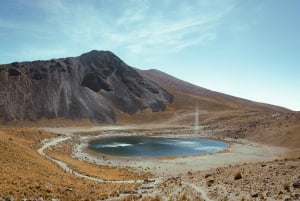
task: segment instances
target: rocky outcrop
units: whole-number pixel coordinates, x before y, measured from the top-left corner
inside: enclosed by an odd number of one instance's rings
[[[21,120],[23,119],[36,120],[43,117],[50,118],[63,117],[75,120],[83,118],[89,118],[94,121],[101,122],[111,122],[116,120],[115,110],[119,110],[131,114],[150,107],[154,112],[158,111],[165,110],[167,104],[173,102],[173,96],[159,86],[155,83],[143,77],[134,69],[126,64],[111,52],[107,51],[96,51],[94,50],[77,57],[58,59],[54,59],[47,61],[21,62],[17,62],[0,66],[0,116],[6,120]]]

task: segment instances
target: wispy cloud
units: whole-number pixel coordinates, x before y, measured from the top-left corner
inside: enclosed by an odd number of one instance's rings
[[[174,16],[158,12],[158,13],[152,12],[153,8],[152,9],[147,5],[143,5],[138,10],[137,7],[131,9],[127,9],[125,13],[119,17],[117,21],[118,27],[114,27],[110,28],[110,32],[105,33],[104,37],[113,44],[115,44],[119,47],[126,47],[131,53],[140,54],[149,49],[155,50],[160,49],[164,49],[165,53],[170,52],[179,51],[185,48],[213,40],[217,37],[215,27],[230,10],[232,5],[222,9],[218,12],[206,14],[196,11],[200,8],[191,8],[191,7],[184,9],[177,8],[177,12],[178,16]],[[126,30],[125,32],[117,30]]]
[[[196,1],[176,1],[162,0],[158,2],[154,0],[126,1],[95,1],[97,0],[83,1],[56,0],[48,1],[29,1],[24,2],[25,6],[33,7],[42,14],[38,23],[22,21],[16,25],[10,25],[10,23],[0,21],[0,27],[5,26],[9,28],[20,29],[24,30],[23,36],[27,33],[33,36],[44,38],[45,43],[49,43],[54,52],[66,52],[61,50],[63,46],[80,51],[87,50],[92,48],[101,49],[119,50],[128,54],[139,55],[158,51],[166,53],[177,52],[187,48],[211,41],[218,37],[215,28],[232,8],[232,4],[227,4],[215,6],[211,1],[202,0]],[[42,46],[38,44],[33,44],[33,49],[37,49]],[[55,46],[58,42],[61,41],[61,45]]]

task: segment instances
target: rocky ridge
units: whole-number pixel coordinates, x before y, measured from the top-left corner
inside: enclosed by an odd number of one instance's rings
[[[15,62],[10,64],[0,65],[0,117],[7,121],[14,120],[36,120],[42,118],[55,118],[59,117],[77,120],[84,118],[88,118],[96,122],[112,122],[116,121],[116,110],[130,114],[149,108],[155,112],[165,110],[167,104],[173,102],[173,96],[157,84],[140,75],[135,69],[129,66],[111,52],[107,51],[98,51],[94,50],[77,57],[73,57],[57,59],[53,59],[46,61],[20,62]]]

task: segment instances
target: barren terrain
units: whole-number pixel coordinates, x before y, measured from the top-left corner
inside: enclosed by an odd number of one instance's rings
[[[174,101],[166,106],[165,111],[155,112],[145,108],[134,114],[129,114],[113,107],[116,117],[116,123],[108,123],[96,124],[86,118],[75,121],[63,118],[41,118],[35,121],[24,120],[12,121],[0,120],[0,161],[1,165],[0,174],[0,200],[125,200],[249,200],[300,200],[300,113],[279,107],[250,101],[207,90],[176,79],[157,71],[138,71],[144,76],[161,86],[174,96]],[[144,158],[126,158],[114,157],[96,153],[86,148],[90,139],[108,137],[117,135],[144,135],[166,137],[203,137],[223,140],[229,143],[229,148],[219,153],[184,157]],[[198,104],[199,129],[195,131],[195,110]]]
[[[0,188],[0,200],[19,200],[23,199],[36,200],[49,200],[53,199],[68,200],[92,200],[106,198],[110,196],[117,195],[122,192],[128,192],[137,188],[137,184],[117,184],[96,182],[78,177],[65,171],[52,162],[43,157],[38,154],[37,150],[41,145],[42,139],[54,137],[56,135],[35,129],[21,128],[2,128],[0,131],[0,149],[1,155],[0,159],[1,165],[0,173],[1,177]],[[114,174],[124,174],[124,170],[120,172],[108,170],[112,177]],[[107,170],[103,169],[101,170],[104,172]]]
[[[299,200],[299,188],[296,183],[300,178],[299,160],[300,154],[299,146],[300,115],[296,113],[263,113],[251,111],[221,111],[210,113],[204,110],[200,111],[200,129],[196,132],[193,126],[194,110],[185,110],[174,116],[169,116],[164,123],[130,124],[121,122],[114,125],[91,125],[76,127],[27,128],[18,126],[6,126],[1,128],[1,174],[2,179],[0,197],[9,200],[25,198],[35,200],[42,198],[46,199],[75,200],[87,199],[96,200],[106,199],[113,200],[238,200]],[[196,156],[152,159],[125,159],[100,155],[87,150],[85,142],[96,137],[105,137],[113,135],[146,135],[171,137],[193,137],[197,136],[221,139],[230,143],[229,149],[220,153]],[[65,163],[70,171],[65,170],[53,161],[40,155],[37,151],[46,143],[67,137],[67,140],[56,143],[44,150],[46,156]],[[133,122],[139,117],[150,115],[141,113],[124,120]],[[235,179],[235,174],[241,174],[241,179]],[[82,178],[75,173],[87,176]]]

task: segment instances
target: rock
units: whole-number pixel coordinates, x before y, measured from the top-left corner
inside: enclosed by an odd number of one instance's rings
[[[294,197],[296,199],[300,199],[300,194],[295,194],[291,196]]]
[[[289,191],[290,189],[290,187],[288,183],[284,183],[284,184],[283,186],[284,190]]]
[[[295,188],[300,188],[300,180],[299,180],[295,182],[293,184],[294,189]]]
[[[145,184],[154,183],[155,181],[155,179],[145,179],[143,183]]]
[[[213,179],[207,181],[207,186],[210,187],[213,185],[215,180]]]
[[[0,117],[7,121],[16,120],[37,120],[44,117],[49,118],[55,118],[59,117],[75,120],[86,118],[96,122],[112,122],[116,121],[116,110],[130,114],[149,108],[153,111],[162,111],[166,109],[166,104],[173,102],[173,96],[157,84],[140,75],[135,69],[129,66],[111,52],[107,51],[97,51],[93,50],[78,57],[55,59],[44,61],[22,62],[17,62],[10,64],[0,65]]]
[[[122,194],[138,194],[138,192],[137,191],[133,191],[132,189],[132,191],[128,190],[124,191],[123,190]]]
[[[155,187],[151,186],[143,186],[139,188],[145,190],[153,189]]]
[[[234,174],[234,180],[238,180],[242,179],[242,174],[239,172],[238,172]]]
[[[255,193],[251,195],[251,197],[256,198],[257,198],[259,194],[257,193]]]
[[[73,188],[69,187],[68,186],[65,190],[65,192],[72,192],[73,190]]]

